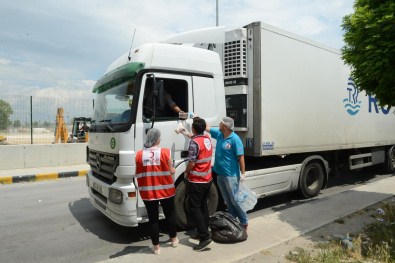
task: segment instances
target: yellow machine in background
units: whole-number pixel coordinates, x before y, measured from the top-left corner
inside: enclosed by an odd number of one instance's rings
[[[3,144],[5,144],[7,139],[7,137],[5,136],[0,135],[0,145]]]
[[[84,142],[88,142],[90,125],[91,125],[91,118],[81,117],[77,117],[73,119],[73,123],[72,132],[70,135],[69,140],[72,140],[67,142],[77,142],[81,143]]]
[[[55,143],[58,143],[60,138],[61,143],[80,143],[87,142],[89,137],[89,130],[91,123],[91,118],[79,117],[73,118],[73,124],[72,131],[68,137],[68,134],[66,124],[64,120],[64,108],[58,108],[57,111],[56,121],[55,134]]]
[[[58,108],[57,111],[56,119],[55,136],[55,143],[58,143],[60,138],[61,142],[62,143],[66,143],[68,139],[67,127],[64,121],[64,109],[62,108]]]

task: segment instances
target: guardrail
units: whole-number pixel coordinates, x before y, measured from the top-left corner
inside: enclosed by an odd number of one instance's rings
[[[18,145],[7,145],[1,146],[0,155],[0,170],[15,169],[30,168],[43,167],[58,166],[73,165],[86,164],[86,151],[87,143],[70,143],[68,144],[50,144]]]

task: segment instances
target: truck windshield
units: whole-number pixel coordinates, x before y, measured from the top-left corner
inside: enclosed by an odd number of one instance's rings
[[[115,132],[126,131],[130,126],[131,110],[133,101],[134,85],[134,77],[133,79],[122,83],[103,92],[98,94],[96,99],[95,104],[94,116],[92,122],[92,128],[93,132],[97,131],[104,132]]]

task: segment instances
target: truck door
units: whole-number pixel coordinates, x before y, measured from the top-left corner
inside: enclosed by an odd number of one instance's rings
[[[193,112],[192,93],[192,81],[190,76],[186,76],[173,74],[160,73],[146,73],[142,78],[141,87],[136,120],[135,150],[137,151],[143,148],[143,145],[146,138],[146,133],[152,126],[161,131],[161,138],[160,147],[171,149],[171,158],[175,160],[179,163],[181,160],[186,158],[187,151],[189,143],[189,139],[185,136],[180,134],[176,134],[175,130],[181,121],[190,132],[191,130],[190,123],[178,118],[179,114],[170,108],[173,102],[184,112]],[[157,83],[162,82],[164,92],[162,97],[163,101],[159,101],[159,97],[152,93],[153,85],[153,79],[152,74],[153,74]],[[142,208],[143,204],[140,199],[137,205]]]

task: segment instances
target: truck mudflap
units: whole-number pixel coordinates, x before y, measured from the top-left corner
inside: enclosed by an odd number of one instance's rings
[[[136,190],[133,184],[122,184],[122,185],[115,183],[111,185],[107,184],[100,180],[96,178],[92,175],[91,171],[89,171],[87,177],[87,184],[89,191],[90,201],[92,205],[117,224],[128,227],[133,227],[138,226],[138,220],[136,206],[137,208],[137,200],[136,196],[132,197],[129,197],[129,193],[136,192]],[[115,189],[122,192],[122,204],[115,204],[109,200],[109,193],[111,188]]]

